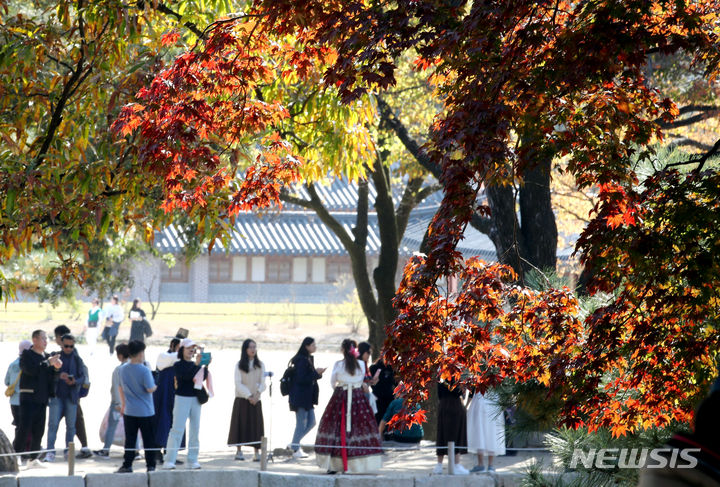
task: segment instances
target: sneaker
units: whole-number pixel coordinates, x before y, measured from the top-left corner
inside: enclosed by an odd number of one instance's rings
[[[441,463],[437,463],[433,469],[432,474],[434,474],[439,475],[443,473],[443,466]]]
[[[42,461],[45,462],[54,462],[56,456],[54,452],[46,452],[46,453]]]
[[[242,452],[238,452],[234,457],[234,460],[240,461],[244,461],[245,459],[245,458]]]
[[[154,472],[156,469],[156,467],[154,466],[150,467],[147,467],[147,470],[145,470],[149,473],[150,472]]]
[[[201,469],[201,465],[197,462],[193,463],[191,463],[188,465],[188,469],[194,470],[198,470]]]
[[[102,450],[97,450],[93,451],[93,454],[100,457],[105,457],[105,458],[109,457],[109,451],[104,449],[100,449]]]
[[[92,457],[93,456],[91,451],[87,447],[83,447],[77,455],[77,458],[83,459]]]
[[[167,462],[162,465],[162,469],[165,470],[175,470],[176,468],[175,464]]]
[[[489,466],[487,469],[488,473],[489,472],[495,473],[496,471],[496,470],[493,466]]]
[[[460,464],[456,464],[454,467],[454,475],[467,475],[470,473],[465,467]]]
[[[485,472],[485,466],[483,465],[476,465],[469,471],[472,473],[480,473]]]
[[[46,465],[40,460],[36,458],[28,461],[27,466],[28,469],[33,468],[47,468],[47,465]]]
[[[143,459],[143,458],[142,454],[138,453],[136,453],[136,457],[135,455],[134,460],[139,460]]]
[[[122,466],[115,472],[118,473],[132,473],[133,471],[131,467],[128,467]]]
[[[298,450],[293,453],[292,458],[297,459],[301,459],[308,458],[308,455],[301,449],[303,448],[299,448]]]

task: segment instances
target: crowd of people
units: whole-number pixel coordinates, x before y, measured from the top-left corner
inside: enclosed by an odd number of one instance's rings
[[[118,361],[112,375],[109,407],[103,423],[104,447],[93,452],[88,448],[81,402],[90,385],[88,369],[75,347],[76,340],[67,327],[61,325],[53,331],[59,351],[46,352],[48,336],[40,329],[32,333],[32,341],[24,340],[19,344],[19,357],[10,364],[6,377],[15,428],[14,448],[29,467],[55,461],[55,444],[59,423],[65,419],[65,448],[77,435],[82,446],[78,454],[80,458],[108,456],[119,429],[124,439],[125,452],[119,473],[132,472],[133,462],[144,449],[147,472],[160,468],[171,470],[183,462],[178,459],[178,451],[187,448],[187,468],[199,469],[199,435],[202,406],[213,394],[212,375],[208,367],[212,358],[182,330],[170,342],[167,350],[159,355],[154,370],[145,359],[146,316],[136,299],[128,316],[135,327],[129,343],[114,344],[125,314],[115,298],[105,310],[95,300],[89,312],[85,336],[93,352],[99,323],[106,323],[101,335],[113,348]],[[392,370],[379,359],[371,364],[372,347],[367,343],[346,339],[341,344],[342,359],[333,364],[330,375],[332,395],[319,421],[313,448],[317,464],[328,473],[344,472],[357,473],[376,471],[382,467],[383,449],[390,442],[402,444],[419,444],[424,434],[421,425],[400,429],[388,426],[394,416],[405,408],[404,400],[393,397],[397,384]],[[493,471],[493,457],[504,454],[504,422],[500,408],[492,394],[470,393],[468,410],[462,400],[466,392],[441,382],[438,387],[439,405],[436,473],[441,473],[448,442],[454,441],[458,456],[468,450],[478,454],[478,464],[472,471]],[[243,447],[253,448],[252,460],[260,461],[260,442],[265,433],[262,401],[268,375],[254,339],[245,339],[234,369],[235,394],[226,444],[236,447],[235,460],[245,460]],[[288,363],[286,395],[296,421],[290,448],[295,461],[310,456],[300,447],[303,440],[316,425],[315,407],[319,398],[319,382],[327,368],[316,367],[314,361],[317,345],[313,337],[306,337]],[[455,474],[469,474],[457,457]],[[41,447],[47,413],[48,419],[47,446]]]

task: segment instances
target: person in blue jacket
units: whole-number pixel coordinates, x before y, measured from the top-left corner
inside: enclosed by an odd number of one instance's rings
[[[296,413],[296,426],[291,445],[293,452],[293,459],[306,458],[307,456],[300,447],[300,441],[312,430],[316,423],[314,407],[318,402],[319,388],[317,382],[321,377],[326,368],[315,368],[312,354],[316,351],[317,346],[313,337],[306,337],[303,341],[296,354],[291,360],[294,370],[289,396],[289,402],[290,410]]]

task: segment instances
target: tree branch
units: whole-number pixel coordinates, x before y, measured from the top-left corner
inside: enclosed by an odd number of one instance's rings
[[[666,122],[661,117],[656,119],[655,121],[662,129],[670,129],[684,127],[713,117],[720,113],[720,106],[710,105],[688,105],[679,109],[679,114],[683,115],[688,113],[701,112],[700,114],[687,118],[670,122]]]
[[[702,143],[693,139],[687,138],[683,138],[672,141],[673,144],[679,147],[688,146],[703,150],[704,151],[708,151],[712,149],[712,146],[708,144]]]
[[[182,19],[182,15],[174,11],[164,4],[160,3],[157,6],[157,10],[168,15],[175,17],[179,23]],[[206,33],[200,30],[195,23],[191,22],[185,22],[183,25],[196,35],[200,39],[206,40]]]
[[[436,179],[441,180],[442,171],[440,167],[434,163],[421,147],[410,135],[407,129],[402,123],[394,114],[390,106],[380,96],[376,96],[382,122],[395,133],[403,145],[424,168],[434,175]]]

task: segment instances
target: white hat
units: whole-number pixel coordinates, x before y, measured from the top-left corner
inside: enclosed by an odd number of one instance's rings
[[[21,340],[23,341],[19,342],[19,352],[21,355],[23,351],[28,349],[32,347],[32,342],[28,340]]]
[[[192,339],[188,338],[184,338],[180,343],[180,346],[184,348],[188,348],[196,345],[196,344]]]

